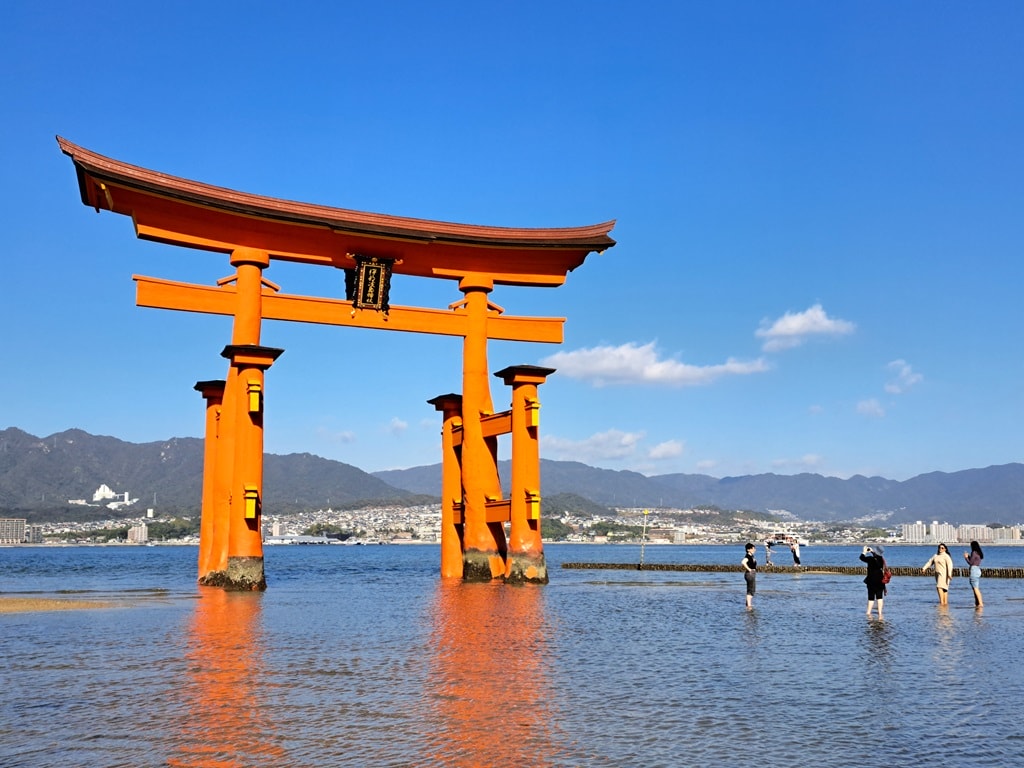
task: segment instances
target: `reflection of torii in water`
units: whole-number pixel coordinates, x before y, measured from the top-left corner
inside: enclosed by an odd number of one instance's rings
[[[264,375],[284,350],[261,345],[262,320],[276,320],[455,336],[463,338],[462,391],[429,400],[443,415],[442,575],[473,580],[548,581],[540,534],[540,508],[537,387],[553,369],[513,365],[497,373],[512,390],[513,409],[495,413],[491,402],[486,344],[492,339],[561,344],[563,318],[511,317],[487,298],[496,285],[556,287],[593,252],[600,252],[616,244],[609,234],[615,222],[568,228],[512,228],[457,224],[341,209],[250,194],[164,174],[98,155],[58,137],[59,148],[73,160],[83,204],[131,217],[138,238],[226,255],[236,271],[211,286],[136,276],[138,306],[233,316],[232,340],[221,353],[229,362],[227,379],[196,383],[207,405],[199,569],[201,583],[236,589],[265,589],[262,542]],[[345,299],[284,294],[262,274],[276,260],[345,270],[335,283],[347,288]],[[445,309],[394,306],[390,300],[387,281],[391,273],[453,281],[464,296]],[[497,468],[497,435],[512,435],[512,472],[509,495],[502,494]]]

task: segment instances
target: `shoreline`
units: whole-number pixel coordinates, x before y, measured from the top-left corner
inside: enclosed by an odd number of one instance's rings
[[[148,547],[199,547],[198,541],[160,541],[147,543],[103,542],[79,542],[73,543],[59,542],[0,544],[0,549],[11,548],[53,548],[102,547],[132,549]],[[660,547],[741,546],[744,541],[704,540],[677,543],[661,540],[612,542],[543,540],[544,546],[561,545],[609,546],[613,547],[630,546]],[[878,541],[878,539],[852,539],[850,540],[821,542],[815,541],[800,547],[809,549],[813,548],[857,546]],[[367,546],[388,545],[406,545],[439,546],[440,541],[406,540],[388,540],[363,544]],[[938,542],[911,542],[882,540],[884,546],[903,547],[934,547]],[[983,542],[984,548],[1024,547],[1024,539],[989,542]],[[951,542],[952,547],[968,546],[966,542]],[[265,541],[263,546],[282,546],[277,543],[269,543]],[[356,546],[345,542],[336,542],[345,546]],[[762,547],[761,540],[750,540]]]

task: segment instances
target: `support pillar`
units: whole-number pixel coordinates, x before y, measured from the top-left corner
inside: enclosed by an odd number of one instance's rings
[[[456,505],[462,506],[462,485],[461,450],[455,446],[454,429],[462,425],[462,396],[455,394],[447,394],[428,400],[443,416],[442,435],[441,537],[440,547],[441,551],[440,569],[442,578],[462,578],[464,574],[463,555],[463,526],[461,513],[456,523]]]
[[[231,252],[231,263],[237,270],[236,274],[220,283],[234,281],[236,301],[232,340],[222,353],[230,362],[221,405],[221,416],[212,472],[212,539],[204,572],[200,573],[200,584],[247,591],[264,590],[266,585],[263,561],[261,521],[263,469],[263,407],[264,373],[284,350],[260,346],[262,311],[263,271],[269,264],[269,253],[260,250],[242,247]]]
[[[225,384],[224,380],[198,381],[194,387],[200,393],[206,402],[205,417],[203,479],[203,487],[198,564],[198,572],[200,581],[213,570],[212,555],[215,538],[215,482],[218,450],[219,428]]]
[[[232,484],[234,473],[234,457],[236,437],[235,428],[236,415],[231,404],[234,398],[232,393],[235,388],[236,370],[229,368],[223,392],[217,436],[212,449],[213,455],[211,513],[212,521],[210,525],[211,539],[205,571],[200,573],[199,583],[206,585],[219,585],[227,569],[229,542]],[[205,447],[207,456],[211,450],[208,443]],[[204,476],[208,472],[204,466]]]
[[[487,323],[490,306],[487,298],[493,287],[493,278],[485,275],[472,275],[461,278],[459,287],[465,296],[464,302],[467,313],[467,331],[464,339],[462,408],[463,430],[462,452],[464,575],[466,581],[483,582],[504,577],[506,545],[503,523],[487,521],[487,502],[500,499],[501,493],[497,467],[496,439],[483,436],[481,417],[493,413],[487,369]]]
[[[524,365],[505,368],[495,374],[512,388],[511,434],[512,452],[510,490],[510,529],[508,554],[505,578],[510,583],[548,583],[548,576],[541,535],[541,515],[539,429],[539,402],[537,389],[555,369]]]
[[[200,582],[243,591],[263,591],[266,587],[262,549],[263,413],[264,373],[284,350],[253,345],[230,345],[221,353],[231,361],[231,368],[227,382],[223,408],[231,413],[234,436],[227,533],[226,562],[224,570]]]

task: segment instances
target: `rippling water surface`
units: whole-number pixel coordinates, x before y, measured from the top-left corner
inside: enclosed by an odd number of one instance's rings
[[[976,612],[966,579],[955,579],[949,609],[937,607],[932,579],[900,577],[892,583],[884,621],[865,619],[865,588],[858,577],[761,573],[753,612],[743,609],[743,579],[737,574],[561,569],[561,562],[638,562],[638,547],[548,545],[550,584],[543,587],[447,584],[437,577],[439,552],[432,546],[267,547],[268,592],[237,594],[196,587],[194,548],[0,548],[0,595],[109,599],[114,608],[0,615],[0,766],[707,766],[758,762],[844,768],[855,764],[1005,766],[1024,764],[1024,735],[1018,708],[1024,703],[1024,581],[984,579],[985,609]],[[737,547],[648,547],[644,562],[737,562],[743,554]],[[856,563],[856,548],[804,549],[805,565]],[[886,552],[891,565],[921,565],[932,548],[892,547]],[[985,566],[1024,566],[1024,548],[990,548]]]

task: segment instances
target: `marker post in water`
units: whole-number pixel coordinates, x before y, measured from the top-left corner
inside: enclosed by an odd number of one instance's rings
[[[644,514],[642,530],[641,545],[640,561],[638,566],[638,570],[642,570],[643,567],[646,536],[647,518],[648,520],[649,510],[645,509]]]

